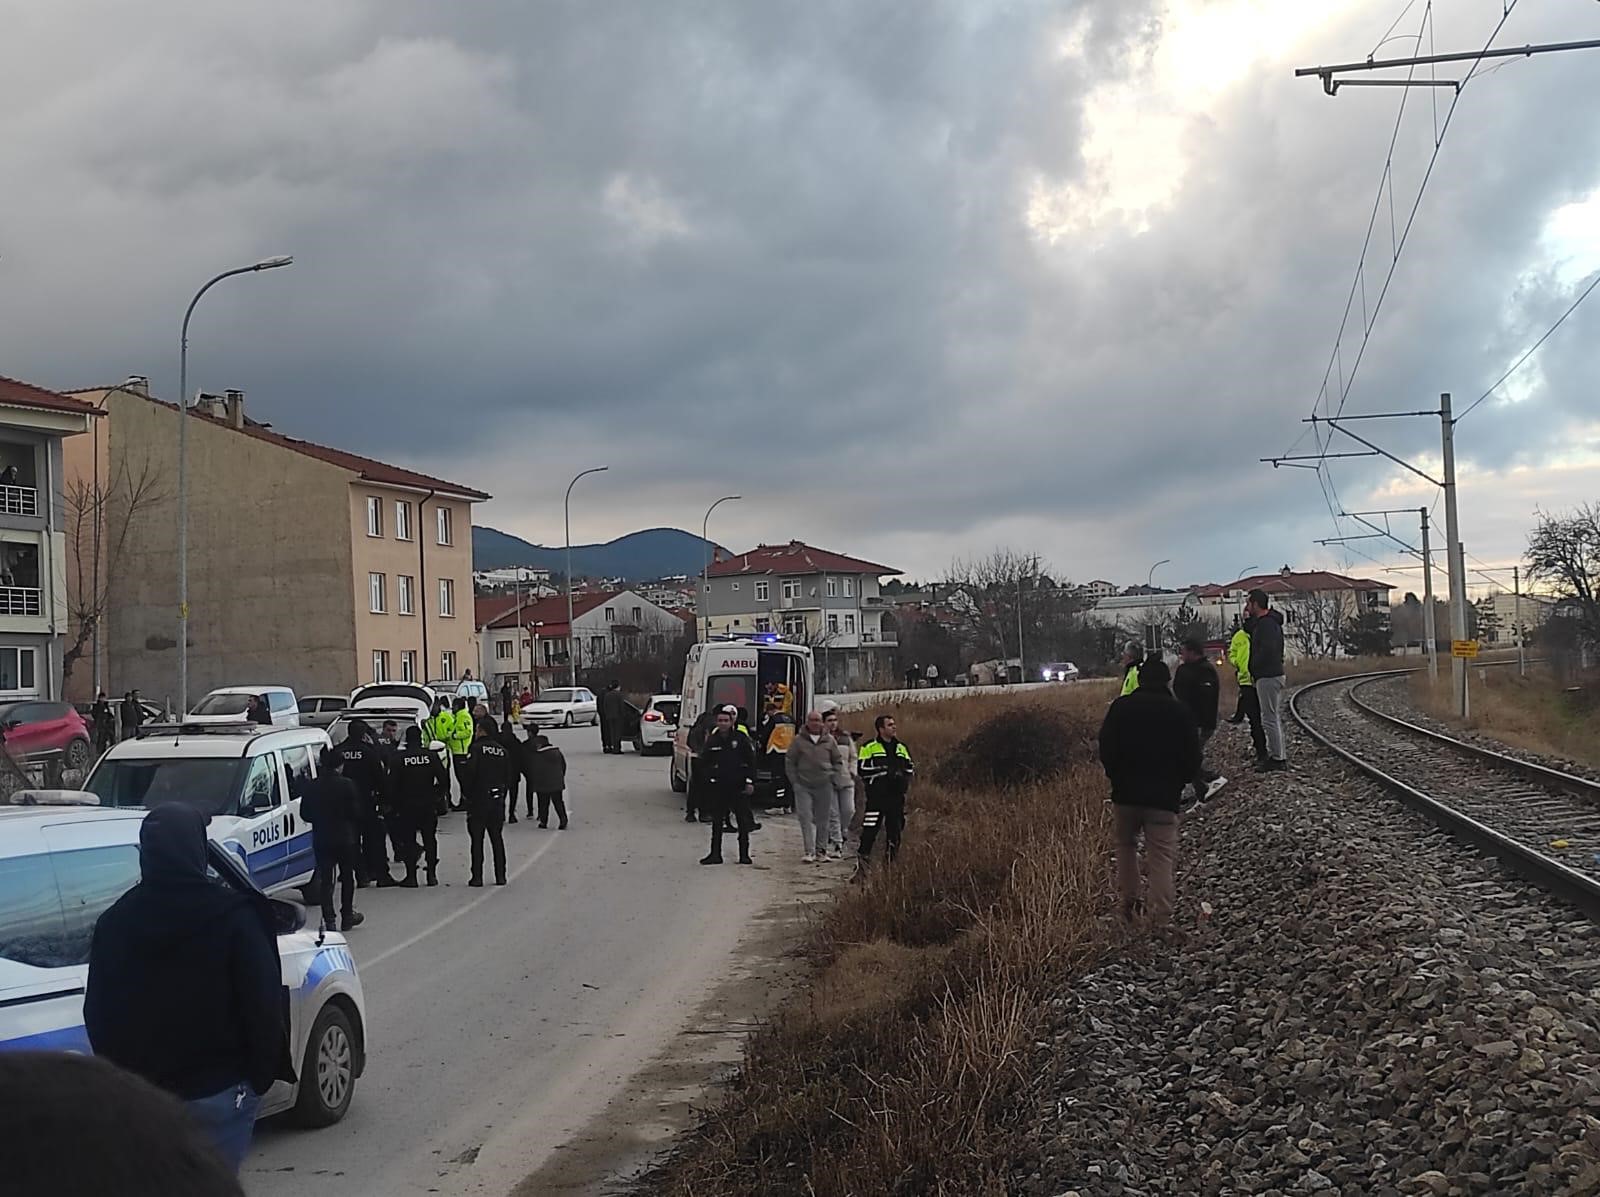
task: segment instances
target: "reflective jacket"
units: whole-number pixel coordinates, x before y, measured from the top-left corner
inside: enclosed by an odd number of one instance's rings
[[[452,753],[456,755],[464,755],[470,752],[474,744],[475,726],[470,710],[463,709],[455,712],[452,718],[452,733],[449,743]]]
[[[862,744],[858,754],[859,770],[869,801],[887,798],[904,797],[914,774],[914,765],[909,751],[902,741],[887,742],[879,737]]]
[[[435,713],[426,722],[426,729],[430,739],[446,744],[447,750],[454,751],[452,744],[454,737],[455,720],[453,711],[446,709]]]
[[[1253,685],[1253,679],[1249,671],[1250,634],[1242,625],[1231,637],[1227,653],[1228,659],[1236,671],[1238,685],[1242,687]]]
[[[1119,696],[1125,696],[1138,689],[1139,679],[1139,661],[1125,667],[1124,679]]]

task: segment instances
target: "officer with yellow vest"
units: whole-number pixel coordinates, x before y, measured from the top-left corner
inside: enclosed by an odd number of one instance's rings
[[[905,819],[905,801],[915,770],[909,749],[897,739],[895,719],[889,715],[879,715],[875,721],[876,738],[860,746],[858,757],[859,773],[865,789],[865,803],[862,828],[858,850],[857,877],[863,876],[869,864],[872,848],[881,827],[885,836],[885,859],[891,862],[897,854]]]
[[[1138,688],[1139,683],[1138,668],[1144,657],[1143,648],[1138,642],[1130,641],[1125,646],[1121,660],[1124,675],[1120,696],[1127,696]]]
[[[1228,650],[1228,658],[1235,670],[1240,695],[1235,715],[1231,721],[1236,724],[1248,719],[1253,747],[1258,760],[1266,757],[1266,745],[1259,700],[1249,668],[1250,648],[1250,632],[1255,620],[1246,617],[1231,637]]]
[[[475,733],[474,721],[467,698],[458,696],[455,701],[455,709],[450,718],[450,737],[448,742],[452,755],[452,762],[459,790],[463,798],[470,792],[471,753],[474,745]],[[461,809],[458,802],[455,809]]]

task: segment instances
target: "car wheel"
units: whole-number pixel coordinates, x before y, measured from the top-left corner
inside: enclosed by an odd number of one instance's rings
[[[80,771],[86,768],[91,760],[92,752],[89,741],[79,738],[69,742],[64,755],[64,763],[66,768]]]
[[[687,782],[681,778],[677,766],[676,755],[674,754],[669,764],[670,785],[672,792],[681,794],[687,791]]]
[[[635,738],[633,745],[638,755],[646,755],[648,751],[644,743],[642,738]]]
[[[293,1113],[294,1122],[306,1127],[325,1127],[340,1121],[348,1110],[354,1091],[356,1050],[354,1033],[348,1015],[336,1005],[328,1004],[318,1014],[307,1042],[300,1072],[300,1087]]]
[[[562,726],[566,728],[570,728],[574,726],[574,721],[572,713],[570,711],[566,713]]]

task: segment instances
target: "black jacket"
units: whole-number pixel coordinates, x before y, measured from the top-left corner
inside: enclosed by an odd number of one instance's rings
[[[1220,684],[1215,666],[1207,659],[1203,657],[1197,661],[1180,663],[1173,675],[1172,688],[1174,696],[1188,708],[1201,732],[1207,734],[1214,732],[1217,724],[1219,689]]]
[[[1258,679],[1284,676],[1284,652],[1283,617],[1280,609],[1272,608],[1255,618],[1250,630],[1249,670],[1252,677]]]
[[[1193,780],[1202,760],[1195,722],[1188,709],[1162,687],[1142,687],[1113,701],[1099,733],[1099,755],[1112,787],[1112,799],[1118,804],[1177,811],[1182,790]]]
[[[714,729],[706,740],[699,757],[700,767],[705,785],[709,790],[727,796],[733,796],[743,791],[744,787],[753,785],[755,778],[755,753],[749,737],[736,730],[724,734]]]
[[[84,1007],[85,1027],[95,1053],[184,1099],[211,1096],[244,1081],[263,1094],[278,1076],[289,1076],[283,980],[276,939],[258,906],[246,895],[206,879],[205,818],[192,807],[170,803],[153,809],[141,825],[141,881],[101,915],[93,934]]]
[[[120,705],[120,722],[125,731],[130,733],[143,724],[143,711],[138,702],[131,698],[125,698]]]
[[[465,800],[469,813],[479,816],[504,819],[505,794],[509,784],[510,758],[503,743],[495,736],[483,735],[475,740],[469,754],[468,788]]]
[[[387,774],[381,749],[371,741],[352,738],[341,743],[336,750],[342,761],[341,771],[346,778],[354,784],[366,810],[376,810],[387,804]]]
[[[599,696],[598,705],[600,716],[610,724],[620,726],[624,721],[627,700],[619,689],[608,689]]]
[[[324,771],[308,783],[301,799],[300,816],[312,826],[314,850],[352,846],[359,842],[359,826],[364,813],[358,788],[338,772]]]
[[[395,804],[400,813],[410,819],[423,819],[437,814],[441,793],[448,795],[449,771],[441,759],[429,747],[418,745],[403,749],[393,759],[392,778]]]
[[[541,734],[535,734],[523,747],[526,777],[529,789],[535,793],[561,793],[565,787],[566,763],[562,750]]]

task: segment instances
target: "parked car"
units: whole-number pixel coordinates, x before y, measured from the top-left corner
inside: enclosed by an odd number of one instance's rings
[[[671,753],[677,729],[682,700],[680,695],[652,695],[639,717],[638,728],[634,738],[634,745],[638,754],[659,753]]]
[[[260,696],[266,700],[273,725],[284,727],[296,727],[300,725],[298,702],[293,690],[285,686],[260,685],[223,687],[210,691],[184,718],[185,724],[241,722],[245,720],[250,696]]]
[[[386,708],[391,710],[408,707],[417,711],[425,718],[431,713],[436,698],[435,691],[430,687],[412,682],[385,682],[365,685],[352,692],[346,708]]]
[[[1048,682],[1053,681],[1073,681],[1079,678],[1080,672],[1077,666],[1071,662],[1052,662],[1042,666],[1040,672],[1041,680]]]
[[[91,936],[98,916],[140,879],[138,835],[143,813],[70,805],[0,806],[0,1050],[91,1051],[81,1014]],[[295,902],[277,900],[272,903],[297,1084],[278,1081],[262,1098],[258,1119],[286,1112],[301,1126],[320,1127],[339,1121],[348,1109],[368,1055],[364,995],[353,957],[342,934],[307,929],[305,910]],[[208,845],[208,873],[217,884],[244,891],[252,885],[235,858],[218,843]]]
[[[316,775],[319,751],[330,743],[328,732],[314,728],[285,728],[236,722],[216,724],[158,724],[141,727],[138,737],[122,741],[102,756],[82,785],[106,808],[147,808],[175,800],[196,807],[209,817],[208,835],[239,857],[256,886],[269,893],[311,885],[315,871],[310,827],[300,819],[299,806],[307,782]]]
[[[466,679],[456,684],[454,691],[455,697],[464,697],[470,700],[488,702],[490,695],[486,683],[477,679]]]
[[[24,758],[60,750],[65,768],[86,769],[93,758],[91,726],[71,703],[24,700],[0,705],[0,732],[6,752],[14,758]]]
[[[522,710],[521,717],[524,727],[570,727],[580,724],[598,725],[599,721],[597,700],[592,691],[582,687],[545,689],[533,702]]]
[[[349,704],[343,695],[313,695],[299,697],[297,702],[301,726],[320,727],[327,728]]]

